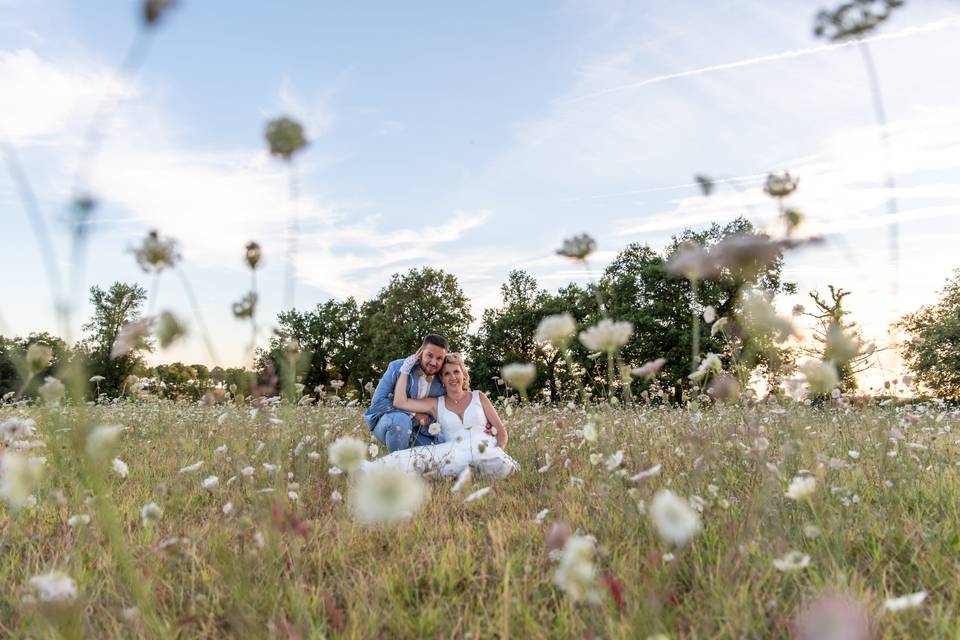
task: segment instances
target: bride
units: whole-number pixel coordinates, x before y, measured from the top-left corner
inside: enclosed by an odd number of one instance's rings
[[[445,395],[433,398],[411,399],[406,395],[408,379],[420,353],[407,357],[403,364],[394,390],[393,405],[403,411],[430,413],[439,424],[443,442],[434,445],[420,446],[397,451],[369,463],[367,469],[375,466],[417,470],[422,473],[432,472],[441,476],[455,477],[468,467],[481,476],[497,479],[502,479],[520,467],[503,449],[507,442],[507,432],[491,402],[481,391],[470,391],[468,372],[460,354],[452,352],[446,356],[439,375],[445,388]],[[484,432],[488,422],[492,425],[495,437]]]

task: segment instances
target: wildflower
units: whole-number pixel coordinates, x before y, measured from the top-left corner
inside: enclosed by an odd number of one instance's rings
[[[660,474],[662,466],[661,464],[657,464],[648,469],[640,472],[630,478],[631,481],[638,482],[651,477],[654,477]]]
[[[74,605],[78,598],[78,591],[75,581],[63,572],[54,572],[33,576],[27,581],[27,592],[23,597],[24,604],[40,606],[47,614],[55,614]]]
[[[203,465],[205,461],[201,460],[193,464],[183,467],[179,469],[179,473],[183,474],[184,473],[192,473],[198,471]]]
[[[270,155],[278,156],[289,162],[294,155],[308,144],[301,124],[288,117],[279,117],[268,122],[265,134],[269,147]]]
[[[141,510],[141,522],[144,527],[154,524],[162,518],[163,512],[161,508],[154,502],[150,502],[143,506]]]
[[[335,490],[331,492],[331,497],[330,495],[331,500],[335,502],[339,502],[342,501],[342,495],[339,491]]]
[[[810,539],[814,539],[818,537],[821,533],[821,529],[815,525],[806,524],[803,529],[804,536]]]
[[[721,373],[713,378],[707,389],[707,393],[713,400],[721,402],[730,402],[740,398],[740,386],[738,381],[733,375],[726,373]]]
[[[6,441],[11,442],[18,439],[28,438],[34,436],[36,423],[33,419],[28,418],[24,419],[12,417],[0,422],[0,434]]]
[[[592,536],[571,535],[566,541],[561,551],[559,563],[553,578],[554,584],[567,593],[574,602],[585,600],[597,604],[600,600],[600,595],[597,589],[597,573],[593,561],[595,550],[595,542]]]
[[[513,363],[502,366],[501,375],[504,381],[511,386],[516,389],[523,392],[533,383],[536,377],[536,368],[534,364],[530,363]]]
[[[617,468],[622,464],[624,456],[623,450],[619,450],[611,455],[609,457],[606,462],[606,467],[608,471],[612,471]]]
[[[434,422],[429,425],[428,431],[429,435],[434,436],[438,435],[442,430],[441,426],[438,422]]]
[[[714,322],[717,317],[716,310],[712,305],[706,307],[703,312],[702,316],[705,322],[710,323]]]
[[[691,280],[698,280],[714,272],[716,268],[708,252],[700,245],[690,241],[680,244],[675,252],[670,257],[667,264],[667,271],[675,275],[681,275]]]
[[[34,374],[42,371],[48,367],[53,357],[53,351],[49,346],[38,343],[31,343],[26,352],[26,361],[30,372]]]
[[[661,558],[664,563],[668,563],[673,561],[674,559],[675,561],[675,556],[676,555],[671,552],[667,552],[667,553],[662,554]]]
[[[111,464],[113,471],[118,474],[122,478],[127,478],[129,471],[127,464],[119,458],[114,458]]]
[[[534,521],[537,524],[542,524],[545,518],[548,514],[550,510],[546,508],[542,510],[535,516]]]
[[[124,429],[123,425],[102,425],[94,428],[87,436],[85,448],[87,455],[94,459],[103,459],[109,456],[119,437]]]
[[[166,348],[186,334],[186,327],[174,314],[168,311],[164,311],[160,315],[157,322],[157,327],[156,334],[161,347]]]
[[[256,269],[262,257],[262,251],[260,245],[254,241],[249,241],[245,247],[245,260],[248,266],[252,269]]]
[[[426,498],[427,488],[422,478],[417,474],[389,468],[377,467],[357,476],[351,488],[350,499],[350,506],[356,518],[365,524],[390,523],[409,518],[420,508]]]
[[[233,315],[238,319],[252,318],[255,314],[258,297],[256,292],[251,291],[246,294],[237,302],[233,303],[232,308]]]
[[[650,507],[650,516],[655,527],[662,538],[678,546],[684,546],[701,530],[701,523],[700,518],[696,511],[691,508],[688,502],[684,501],[668,490],[660,490],[654,497]]]
[[[151,230],[140,246],[133,250],[136,261],[144,272],[160,272],[165,269],[174,267],[181,257],[177,249],[177,244],[175,240],[161,238],[156,230]]]
[[[233,511],[234,508],[232,502],[228,501],[222,507],[222,511],[224,515],[230,515]]]
[[[612,352],[625,345],[633,334],[633,323],[626,321],[614,321],[606,318],[578,335],[582,344],[592,351],[601,352]]]
[[[661,357],[645,363],[641,366],[632,370],[632,375],[636,378],[640,378],[646,380],[652,379],[662,368],[666,363],[666,359]]]
[[[768,336],[778,342],[782,342],[797,332],[790,320],[780,317],[766,295],[758,293],[744,295],[742,303],[742,319],[744,328],[748,335],[757,336]]]
[[[597,464],[603,459],[603,454],[598,452],[596,453],[590,453],[589,459],[591,466],[595,466]]]
[[[839,377],[836,368],[832,363],[813,360],[809,360],[800,366],[800,370],[809,386],[812,393],[817,394],[824,394],[829,392],[839,384]]]
[[[464,502],[467,503],[472,502],[478,500],[488,494],[493,488],[488,486],[479,489],[473,492],[465,498]]]
[[[849,450],[848,452],[848,456],[853,459],[856,460],[860,458],[860,452],[855,450]]]
[[[134,350],[142,346],[144,338],[149,333],[150,323],[149,319],[143,319],[125,325],[120,331],[111,348],[110,358],[113,359],[124,356]]]
[[[778,571],[785,572],[790,572],[799,570],[807,567],[810,563],[810,557],[799,551],[793,550],[781,557],[773,560],[773,565]]]
[[[688,375],[688,378],[696,381],[702,379],[709,373],[722,371],[722,362],[719,355],[712,353],[708,353],[700,363],[696,371]]]
[[[793,193],[798,188],[799,179],[791,176],[789,172],[785,172],[782,174],[769,173],[764,188],[765,192],[772,197],[780,199],[784,198]]]
[[[56,378],[51,376],[47,376],[43,384],[39,387],[38,391],[41,398],[48,404],[58,404],[65,394],[65,388],[62,382]]]
[[[245,477],[252,477],[255,471],[254,467],[250,466],[246,466],[240,470],[241,475]],[[318,455],[319,458],[319,454]]]
[[[367,448],[369,456],[372,458],[376,458],[379,454],[379,448],[376,444],[372,443]]]
[[[548,342],[558,349],[565,349],[576,332],[576,322],[572,315],[568,313],[545,316],[539,323],[535,336],[536,340],[540,342]]]
[[[886,599],[884,603],[884,610],[891,612],[897,612],[906,609],[918,607],[926,600],[928,594],[927,591],[921,591],[898,597]]]
[[[560,249],[556,251],[557,255],[577,260],[584,260],[596,249],[596,243],[594,239],[587,234],[580,234],[564,240]]]
[[[469,484],[472,478],[472,473],[471,469],[468,465],[461,472],[451,488],[451,492],[458,492],[467,484]]]
[[[817,14],[814,35],[835,42],[852,39],[858,39],[872,31],[889,18],[894,10],[904,5],[903,0],[859,0],[855,2],[845,2],[833,11],[822,10]]]
[[[824,354],[825,359],[829,360],[836,364],[842,364],[854,358],[860,353],[862,345],[859,341],[847,334],[842,327],[837,323],[832,323],[828,331],[827,336]]]
[[[219,480],[218,476],[212,475],[204,479],[201,483],[202,488],[210,492],[217,488],[219,484]]]
[[[86,514],[78,514],[70,517],[67,521],[68,526],[74,528],[88,524],[91,520],[90,516]]]
[[[815,477],[809,476],[797,476],[791,481],[785,494],[787,498],[797,501],[808,499],[813,495],[816,489],[817,482]]]
[[[357,470],[363,463],[366,458],[366,447],[360,440],[347,436],[338,438],[328,449],[328,456],[331,463],[346,472],[351,473]]]
[[[597,441],[598,437],[598,432],[596,427],[594,423],[586,423],[582,429],[583,439],[592,443]]]
[[[829,595],[820,597],[805,607],[797,617],[794,625],[797,640],[869,640],[873,636],[867,611],[863,605],[846,595]]]
[[[292,490],[289,490],[287,494],[288,499],[293,502],[297,501],[299,497],[297,492]]]

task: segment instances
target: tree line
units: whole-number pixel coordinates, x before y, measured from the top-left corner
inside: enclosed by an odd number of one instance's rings
[[[502,366],[514,362],[535,363],[537,374],[528,391],[538,399],[570,401],[584,388],[596,397],[608,395],[610,385],[627,386],[633,396],[655,393],[663,401],[680,401],[689,385],[691,351],[717,354],[726,363],[734,357],[767,379],[769,389],[779,389],[782,378],[794,371],[798,356],[829,357],[829,332],[838,328],[859,339],[858,328],[849,321],[845,299],[851,292],[830,287],[829,294],[810,292],[813,308],[793,311],[814,320],[813,340],[803,346],[790,346],[760,330],[735,334],[719,331],[715,319],[745,314],[745,292],[768,300],[797,291],[795,285],[781,279],[782,257],[764,262],[759,269],[724,274],[695,284],[670,272],[668,263],[685,245],[713,246],[725,239],[758,233],[747,219],[739,218],[727,224],[677,234],[661,252],[639,242],[626,246],[595,281],[583,285],[570,283],[551,293],[523,270],[512,270],[500,288],[500,305],[482,311],[476,330],[469,302],[454,275],[426,266],[395,275],[371,300],[331,299],[309,309],[280,312],[270,344],[257,350],[254,370],[178,363],[147,366],[144,357],[162,343],[162,333],[130,330],[145,323],[142,312],[147,296],[142,286],[117,282],[108,289],[90,288],[94,314],[84,327],[85,337],[73,346],[47,333],[0,339],[0,394],[33,396],[44,377],[81,363],[90,375],[88,397],[113,397],[134,391],[196,400],[217,389],[245,395],[277,393],[285,370],[299,395],[329,393],[364,400],[390,360],[413,353],[426,333],[441,333],[449,339],[452,350],[465,352],[473,386],[494,395],[508,392],[499,376]],[[606,360],[574,339],[567,354],[534,338],[543,317],[569,312],[580,331],[606,318],[632,322],[633,334],[618,355],[619,376],[609,379]],[[949,310],[929,307],[905,318],[901,325],[928,342],[913,340],[904,348],[908,363],[939,372],[935,377],[922,373],[922,382],[945,397],[958,397],[957,356],[936,358],[944,349],[931,341],[950,335],[950,327],[930,330],[951,320]],[[862,354],[839,369],[841,390],[856,389],[855,374],[866,365]],[[630,370],[660,357],[666,361],[653,379],[633,379]],[[50,355],[42,364],[28,362],[30,345],[43,345]],[[708,318],[715,325],[694,338],[699,318]],[[954,281],[943,304],[959,308]]]

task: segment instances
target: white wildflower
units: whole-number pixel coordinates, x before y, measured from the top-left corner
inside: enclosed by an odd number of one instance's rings
[[[478,500],[488,494],[492,489],[492,487],[484,487],[473,492],[465,498],[464,502],[467,503],[472,502]]]
[[[800,551],[792,550],[781,557],[773,560],[773,565],[778,571],[787,572],[796,571],[807,567],[810,563],[810,557]]]
[[[211,475],[204,479],[201,483],[202,488],[209,492],[214,491],[219,485],[219,478],[215,475]]]
[[[797,501],[808,499],[812,496],[816,489],[817,482],[815,477],[809,476],[797,476],[791,482],[785,494],[790,499]]]
[[[391,523],[411,517],[414,512],[418,511],[426,499],[427,487],[420,475],[390,468],[375,467],[358,476],[352,485],[350,495],[350,506],[357,519],[366,524]]]
[[[328,457],[331,463],[342,470],[350,473],[356,471],[362,464],[366,457],[366,447],[360,440],[348,436],[344,436],[339,438],[331,444],[328,450]]]
[[[662,538],[679,546],[687,544],[701,529],[701,523],[700,516],[690,506],[688,502],[678,497],[669,490],[660,490],[654,497],[650,507],[650,517],[655,527]]]
[[[129,472],[129,468],[125,462],[118,458],[114,458],[111,463],[113,471],[118,474],[122,478],[126,478]]]
[[[625,321],[614,321],[610,319],[603,319],[599,323],[580,333],[579,338],[582,344],[592,351],[599,352],[611,352],[625,345],[633,334],[633,326],[631,322]]]
[[[151,525],[159,521],[163,515],[162,509],[155,502],[151,502],[144,505],[141,510],[141,522],[144,527]]]

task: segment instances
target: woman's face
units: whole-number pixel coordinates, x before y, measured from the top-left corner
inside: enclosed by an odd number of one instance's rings
[[[461,366],[456,363],[445,363],[442,368],[441,373],[441,381],[446,389],[462,389],[463,385],[463,376]]]

